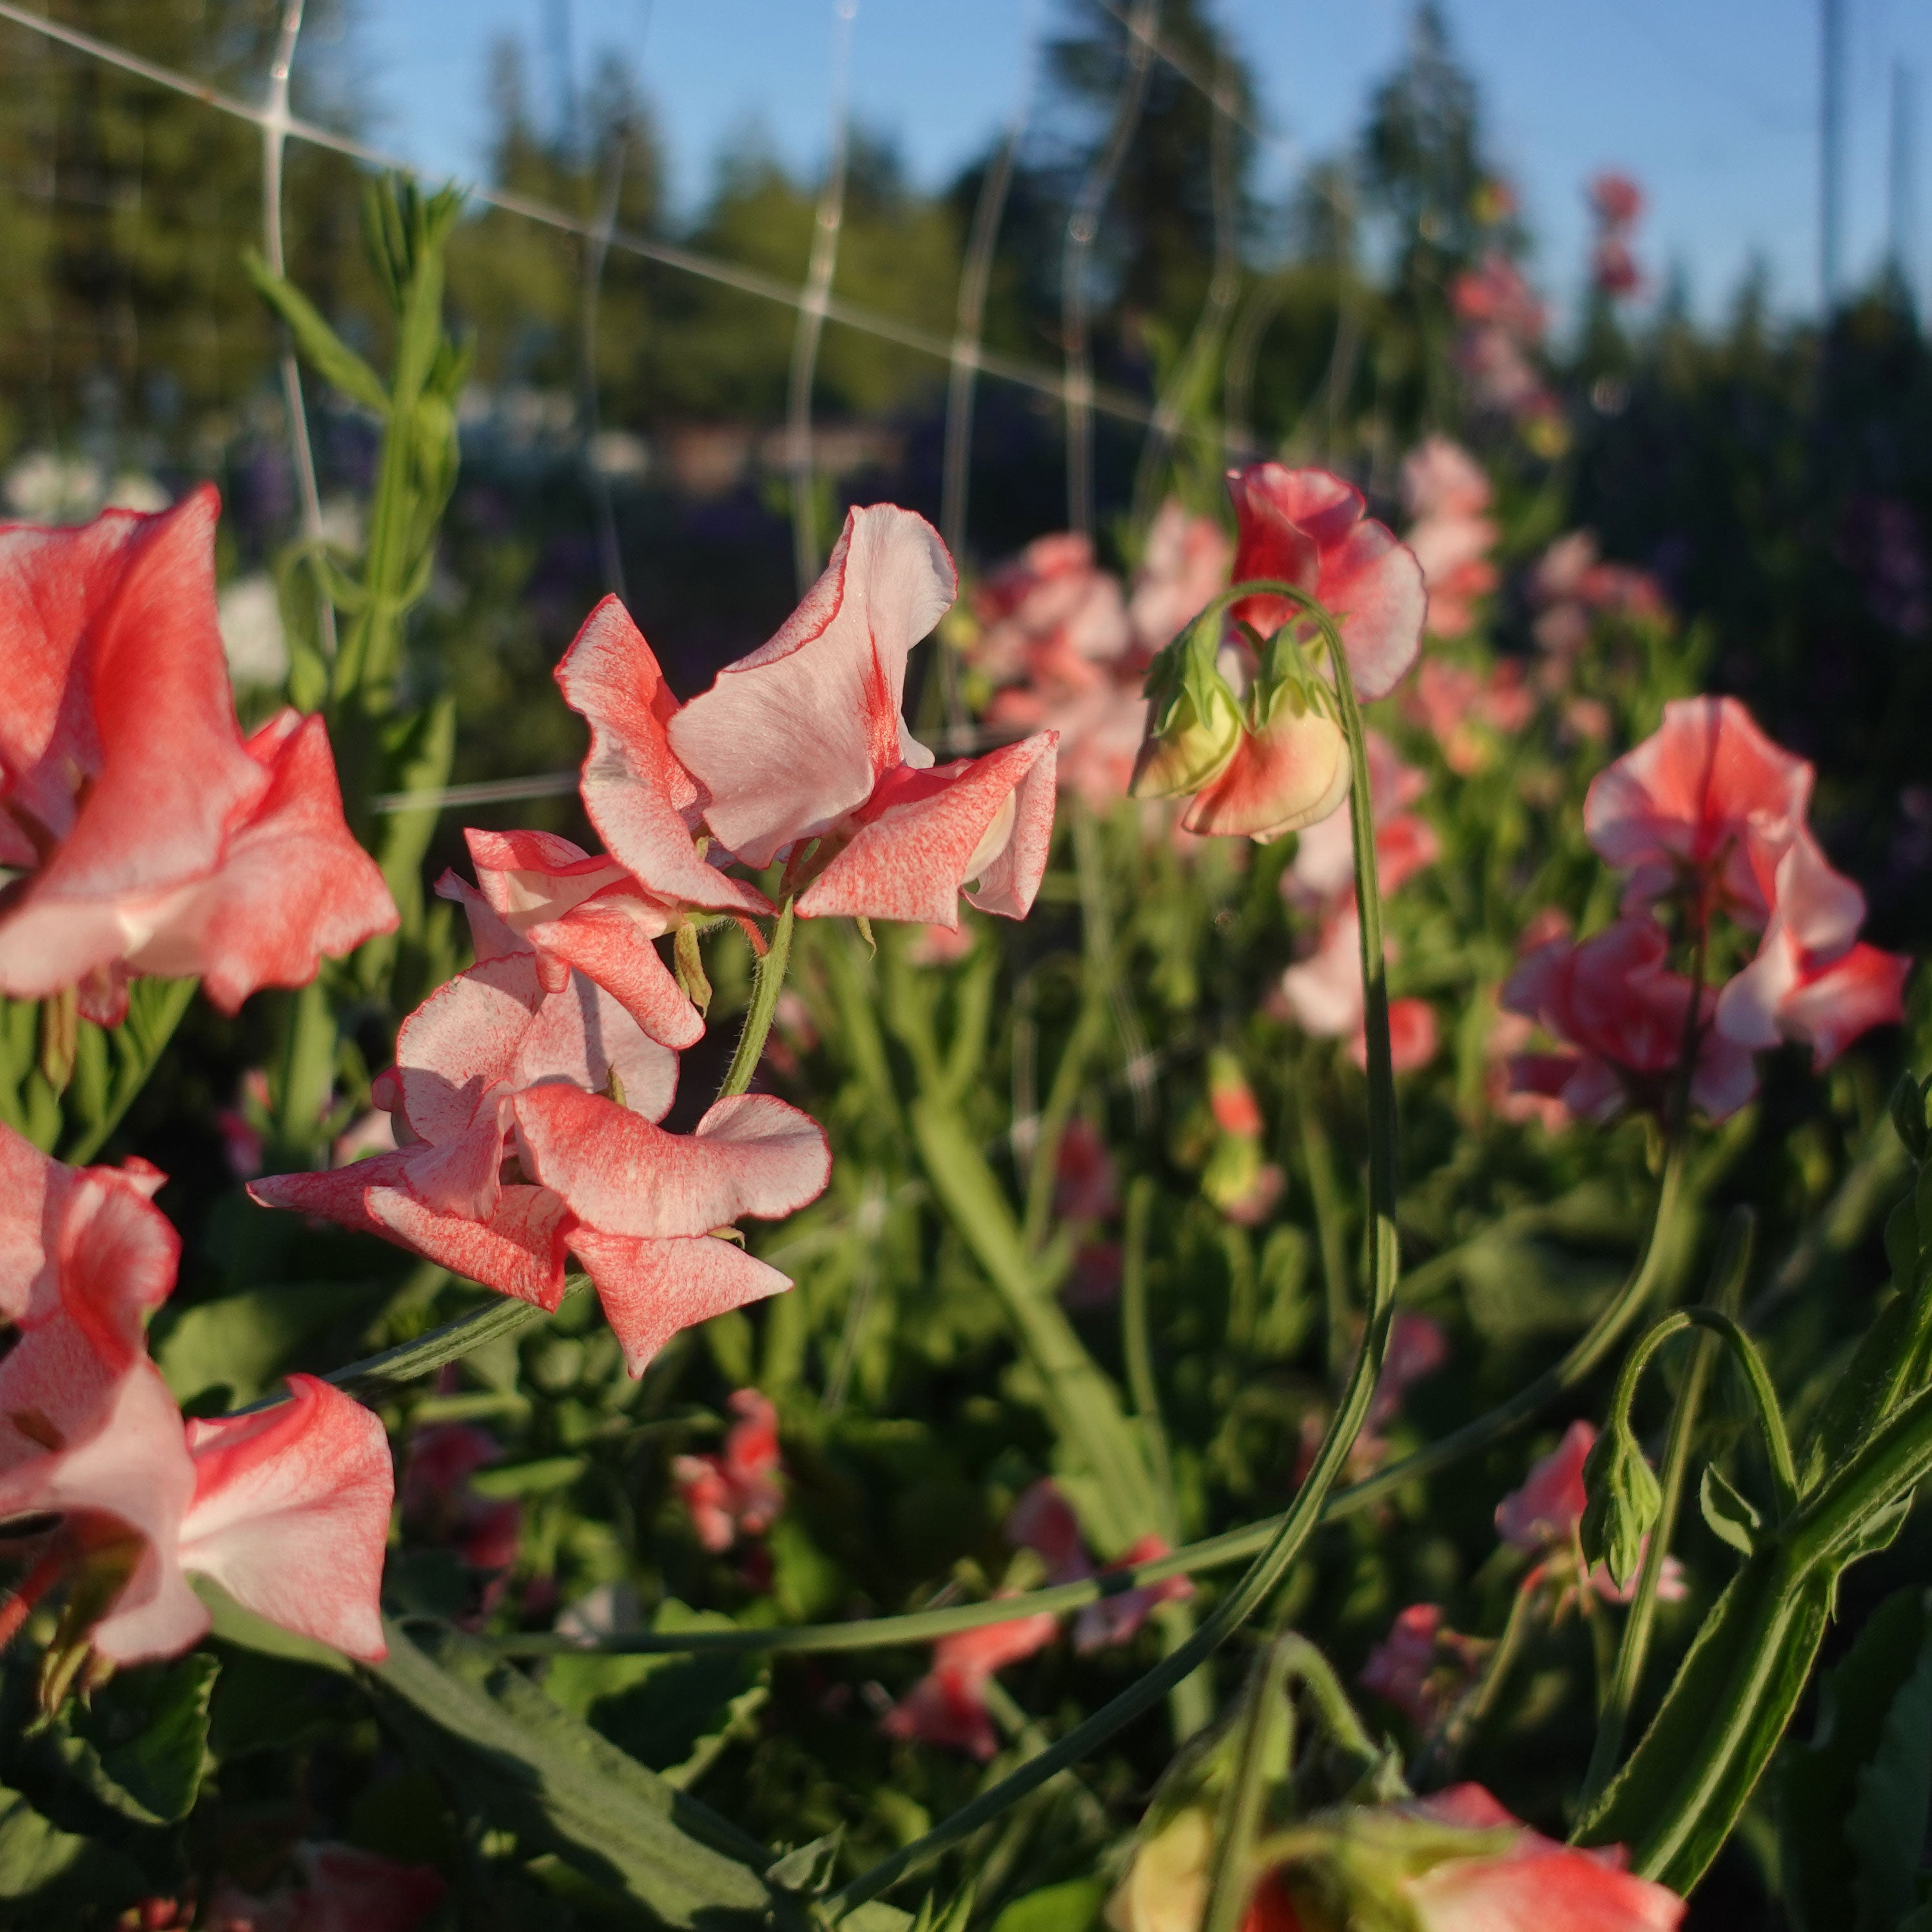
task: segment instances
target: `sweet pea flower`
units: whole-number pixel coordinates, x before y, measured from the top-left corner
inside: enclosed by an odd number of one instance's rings
[[[1128,621],[1136,641],[1150,655],[1165,647],[1227,585],[1233,547],[1222,526],[1210,517],[1190,514],[1177,500],[1164,501],[1151,524],[1127,609]]]
[[[245,1892],[225,1879],[217,1883],[202,1923],[207,1932],[417,1932],[435,1911],[447,1888],[442,1876],[430,1865],[409,1865],[344,1844],[318,1843],[299,1845],[295,1852],[297,1881],[260,1896]]]
[[[157,514],[110,510],[80,529],[0,526],[0,634],[8,640],[11,678],[0,731],[0,864],[14,874],[0,926],[0,992],[32,1000],[76,987],[85,1016],[110,1025],[124,1016],[130,976],[200,976],[211,1000],[231,1013],[259,986],[298,986],[314,978],[320,955],[340,956],[398,920],[380,871],[347,831],[323,722],[285,709],[244,741],[236,716],[217,617],[213,556],[218,497],[206,486]]]
[[[419,1252],[481,1283],[551,1310],[562,1300],[566,1251],[588,1270],[634,1376],[675,1331],[788,1287],[788,1279],[718,1234],[742,1215],[782,1217],[817,1196],[830,1173],[824,1135],[806,1114],[769,1095],[721,1100],[686,1137],[656,1127],[675,1096],[675,1057],[646,1036],[615,999],[575,972],[557,992],[544,989],[536,954],[526,949],[489,958],[439,989],[398,1030],[397,1064],[375,1082],[374,1097],[396,1123],[398,1148],[328,1172],[268,1176],[250,1186],[256,1201],[321,1216]]]
[[[1294,1853],[1260,1882],[1246,1922],[1246,1932],[1310,1932],[1338,1923],[1400,1924],[1416,1932],[1672,1932],[1682,1922],[1684,1901],[1664,1886],[1628,1872],[1620,1848],[1577,1848],[1546,1838],[1512,1816],[1483,1786],[1466,1783],[1420,1798],[1372,1808],[1346,1808],[1299,1822],[1294,1833]]]
[[[1903,991],[1911,960],[1859,941],[1832,958],[1803,946],[1781,907],[1773,916],[1755,958],[1723,988],[1716,1008],[1716,1026],[1726,1037],[1748,1048],[1768,1048],[1784,1039],[1810,1046],[1815,1070],[1827,1067],[1854,1040],[1874,1026],[1900,1023],[1904,1016]]]
[[[722,1554],[740,1538],[760,1537],[775,1522],[784,1505],[776,1410],[769,1400],[754,1388],[734,1391],[728,1404],[737,1419],[728,1430],[722,1454],[678,1455],[672,1464],[673,1478],[704,1547]]]
[[[901,708],[908,654],[951,604],[957,580],[943,543],[922,518],[890,506],[853,509],[825,572],[785,626],[763,648],[721,671],[712,687],[668,718],[668,746],[700,790],[704,822],[723,847],[755,868],[788,852],[805,882],[796,901],[800,916],[854,916],[957,926],[961,893],[980,909],[1018,918],[1030,909],[1047,862],[1054,803],[1054,734],[1046,730],[978,758],[939,766],[908,730]]]
[[[1625,916],[1580,944],[1565,935],[1550,939],[1525,954],[1502,992],[1501,1005],[1540,1024],[1567,1049],[1559,1053],[1521,1054],[1510,1063],[1513,1088],[1559,1099],[1574,1114],[1601,1121],[1629,1103],[1659,1111],[1676,1074],[1684,1048],[1693,988],[1691,981],[1665,968],[1669,941],[1661,927],[1647,916]],[[1699,1002],[1696,1054],[1690,1089],[1691,1102],[1714,1121],[1725,1119],[1750,1100],[1756,1090],[1756,1072],[1750,1052],[1711,1024],[1718,996],[1706,987]]]
[[[1346,796],[1351,776],[1346,743],[1322,680],[1334,668],[1309,669],[1307,653],[1320,662],[1325,647],[1317,626],[1291,598],[1256,592],[1234,604],[1229,620],[1266,644],[1258,661],[1238,640],[1221,650],[1206,626],[1192,626],[1149,668],[1149,730],[1133,776],[1136,796],[1192,796],[1180,822],[1187,832],[1268,839],[1325,819]],[[1263,463],[1228,475],[1239,528],[1233,572],[1235,580],[1272,578],[1303,589],[1332,616],[1353,684],[1364,698],[1385,694],[1408,669],[1418,646],[1426,599],[1419,564],[1384,526],[1366,518],[1360,494],[1329,472]]]
[[[1450,770],[1462,777],[1473,776],[1494,762],[1498,740],[1513,736],[1527,724],[1534,712],[1536,699],[1526,683],[1520,664],[1513,659],[1500,659],[1484,674],[1472,667],[1431,657],[1420,667],[1407,710],[1431,733]]]
[[[1237,1058],[1223,1048],[1212,1050],[1208,1064],[1209,1110],[1216,1136],[1202,1177],[1202,1192],[1218,1209],[1238,1225],[1256,1226],[1265,1219],[1285,1185],[1286,1178],[1280,1166],[1264,1159],[1264,1122],[1258,1102]]]
[[[1428,788],[1426,776],[1405,762],[1384,734],[1371,728],[1364,733],[1373,808],[1378,889],[1386,897],[1440,856],[1439,839],[1430,823],[1411,810]],[[1301,831],[1294,860],[1282,874],[1280,889],[1289,904],[1305,913],[1321,914],[1354,898],[1353,828],[1348,818],[1339,813]]]
[[[1474,626],[1476,602],[1494,589],[1498,574],[1490,558],[1500,532],[1488,512],[1493,494],[1487,476],[1467,452],[1445,437],[1432,435],[1404,459],[1402,482],[1405,506],[1412,520],[1404,538],[1421,566],[1427,592],[1427,629],[1436,637],[1453,639],[1463,636]]]
[[[568,839],[541,831],[493,832],[470,828],[464,832],[481,891],[446,872],[436,889],[439,895],[465,905],[478,960],[527,949],[535,958],[540,982],[549,993],[563,990],[574,968],[610,994],[650,1037],[669,1048],[688,1048],[704,1035],[704,1018],[661,958],[653,941],[677,926],[687,903],[656,898],[616,861],[588,854]]]
[[[974,598],[974,614],[983,627],[971,652],[976,665],[998,683],[1021,680],[1035,689],[1071,692],[1099,688],[1107,681],[1108,668],[1130,652],[1134,638],[1118,580],[1096,564],[1090,538],[1067,532],[1036,538],[1018,557],[988,578]],[[1216,584],[1200,601],[1204,604],[1220,586]]]
[[[91,1604],[92,1648],[117,1664],[170,1656],[192,1646],[209,1628],[209,1612],[187,1582],[190,1574],[210,1576],[244,1607],[286,1628],[370,1660],[386,1654],[377,1604],[393,1486],[387,1443],[379,1418],[326,1384],[307,1376],[289,1377],[290,1400],[255,1413],[186,1422],[145,1351],[144,1318],[172,1288],[179,1240],[150,1200],[164,1178],[143,1162],[120,1169],[65,1168],[0,1126],[0,1304],[13,1340],[0,1365],[0,1515],[30,1568],[0,1616],[0,1639],[11,1639],[38,1602],[62,1583]]]
[[[1089,1557],[1075,1514],[1064,1493],[1051,1478],[1042,1478],[1023,1492],[1010,1514],[1004,1532],[1010,1544],[1033,1550],[1044,1561],[1049,1585],[1059,1585],[1130,1569],[1169,1554],[1169,1545],[1160,1535],[1150,1533],[1136,1540],[1116,1560],[1096,1568]],[[1194,1586],[1186,1576],[1178,1576],[1106,1595],[1082,1608],[1074,1624],[1073,1645],[1082,1654],[1130,1640],[1160,1604],[1192,1598]]]
[[[1479,1660],[1480,1646],[1447,1626],[1440,1606],[1426,1603],[1408,1606],[1394,1618],[1388,1636],[1373,1647],[1357,1678],[1364,1688],[1383,1698],[1421,1730],[1434,1724],[1472,1681]]]
[[[940,1638],[934,1646],[932,1667],[884,1717],[881,1726],[890,1737],[964,1750],[982,1762],[991,1760],[998,1748],[998,1733],[986,1702],[986,1688],[997,1671],[1036,1654],[1053,1641],[1058,1626],[1052,1613],[1041,1612],[964,1630]]]

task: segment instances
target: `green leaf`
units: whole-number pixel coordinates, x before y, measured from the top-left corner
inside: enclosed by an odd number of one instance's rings
[[[571,1486],[589,1466],[584,1456],[566,1455],[496,1466],[475,1472],[469,1479],[470,1486],[478,1495],[493,1498],[513,1498],[549,1492]]]
[[[221,1666],[216,1656],[196,1651],[168,1664],[145,1666],[119,1672],[86,1705],[75,1707],[56,1747],[68,1771],[98,1800],[138,1822],[156,1826],[178,1822],[194,1807],[206,1760],[211,1696]]]
[[[350,1324],[352,1335],[373,1316],[378,1304],[395,1292],[394,1282],[335,1282],[288,1284],[254,1289],[185,1306],[159,1328],[154,1356],[177,1402],[188,1403],[209,1388],[224,1384],[236,1405],[252,1402],[268,1390],[305,1345],[333,1329]]]
[[[1822,1678],[1813,1738],[1786,1754],[1779,1783],[1778,1810],[1786,1906],[1799,1932],[1840,1932],[1850,1922],[1868,1923],[1868,1899],[1880,1892],[1903,1910],[1914,1902],[1910,1892],[1898,1892],[1899,1861],[1913,1867],[1922,1834],[1932,1754],[1932,1618],[1924,1592],[1910,1588],[1894,1593],[1869,1617],[1846,1657]],[[1885,1837],[1916,1804],[1920,1826],[1892,1841]],[[1922,1736],[1913,1738],[1895,1720],[1920,1724]]]
[[[1763,1523],[1760,1512],[1737,1491],[1714,1463],[1706,1467],[1700,1482],[1699,1503],[1706,1524],[1719,1538],[1748,1558],[1755,1547],[1756,1538]]]
[[[20,1795],[0,1786],[0,1902],[34,1904],[38,1910],[33,1920],[14,1917],[6,1922],[52,1927],[60,1922],[45,1915],[59,1906],[70,1910],[86,1902],[118,1906],[132,1898],[142,1886],[142,1874],[132,1862],[106,1844],[62,1831],[38,1813]]]
[[[1085,1932],[1096,1921],[1105,1896],[1105,1887],[1097,1878],[1082,1877],[1037,1890],[1014,1900],[1004,1907],[994,1922],[992,1932]]]
[[[345,396],[384,417],[388,411],[388,397],[385,387],[373,369],[343,342],[304,295],[286,279],[274,274],[260,256],[250,250],[244,255],[244,266],[258,292],[290,327],[300,351],[321,376]]]
[[[392,1725],[449,1785],[460,1814],[514,1832],[521,1846],[553,1852],[590,1883],[644,1905],[664,1926],[714,1931],[760,1924],[783,1898],[766,1878],[774,1856],[721,1816],[668,1784],[556,1705],[519,1672],[458,1632],[419,1628],[409,1633],[390,1624],[388,1658],[365,1672]],[[854,1932],[900,1932],[906,1916],[889,1910]]]

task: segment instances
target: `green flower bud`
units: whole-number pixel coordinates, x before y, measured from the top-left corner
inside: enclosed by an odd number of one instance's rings
[[[1239,702],[1217,667],[1216,626],[1198,622],[1156,658],[1148,674],[1146,688],[1151,704],[1148,734],[1136,763],[1130,790],[1136,798],[1191,795],[1220,776],[1232,759],[1240,741],[1242,721]]]
[[[1661,1514],[1661,1490],[1624,1418],[1618,1416],[1599,1438],[1586,1462],[1583,1473],[1587,1502],[1579,1529],[1584,1553],[1589,1562],[1604,1559],[1618,1589],[1627,1588],[1639,1567],[1644,1539]]]

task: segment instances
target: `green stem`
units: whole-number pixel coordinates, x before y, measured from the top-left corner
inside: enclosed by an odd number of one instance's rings
[[[1672,1537],[1706,1389],[1719,1350],[1714,1336],[1700,1336],[1669,1427],[1659,1473],[1660,1508],[1646,1546],[1580,1798],[1579,1811],[1589,1810],[1610,1780],[1620,1752],[1643,1672],[1658,1602],[1658,1588]],[[1752,1222],[1747,1210],[1736,1214],[1707,1298],[1711,1306],[1726,1313],[1737,1304],[1749,1262]]]
[[[1304,1079],[1298,1084],[1296,1108],[1324,1282],[1328,1369],[1331,1377],[1337,1378],[1346,1371],[1348,1359],[1350,1294],[1340,1202],[1330,1144]]]
[[[1251,1886],[1250,1858],[1268,1790],[1264,1768],[1292,1717],[1283,1694],[1292,1660],[1288,1643],[1278,1642],[1268,1647],[1251,1680],[1249,1700],[1237,1760],[1220,1808],[1202,1932],[1236,1932],[1246,1910]]]
[[[742,1095],[748,1090],[764,1052],[786,974],[795,915],[795,902],[788,897],[772,929],[767,950],[756,964],[751,1000],[732,1060],[718,1092],[719,1099]]]
[[[1122,1346],[1129,1390],[1134,1409],[1143,1429],[1163,1514],[1162,1532],[1171,1544],[1178,1534],[1178,1504],[1174,1487],[1170,1454],[1153,1360],[1148,1305],[1147,1254],[1148,1228],[1156,1185],[1150,1177],[1139,1176],[1130,1185],[1126,1204],[1121,1296]]]
[[[1369,1301],[1364,1336],[1348,1384],[1300,1490],[1268,1547],[1189,1640],[1034,1760],[974,1800],[929,1832],[850,1882],[825,1901],[827,1916],[835,1920],[862,1903],[877,1897],[1058,1772],[1087,1755],[1156,1703],[1210,1657],[1272,1596],[1319,1521],[1329,1492],[1345,1464],[1366,1418],[1386,1351],[1398,1264],[1395,1220],[1396,1126],[1366,738],[1346,659],[1336,649],[1334,671],[1352,766],[1352,812],[1368,1042],[1370,1137]]]
[[[142,1016],[141,1064],[118,1077],[111,1100],[100,1120],[62,1150],[60,1158],[68,1165],[82,1166],[92,1160],[116,1130],[146,1084],[191,1003],[200,982],[188,978],[166,982],[162,998]]]

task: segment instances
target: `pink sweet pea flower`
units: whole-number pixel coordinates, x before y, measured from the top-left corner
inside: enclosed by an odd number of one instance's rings
[[[887,505],[853,509],[825,572],[785,626],[763,648],[721,671],[712,686],[668,719],[668,745],[701,790],[704,822],[725,848],[755,868],[787,852],[806,882],[796,901],[800,916],[854,916],[956,926],[961,894],[982,910],[1019,918],[1029,910],[1046,868],[1054,814],[1055,734],[1045,731],[978,758],[940,766],[909,733],[900,710],[908,654],[950,605],[957,580],[944,545],[922,518]]]
[[[1492,496],[1487,476],[1463,448],[1444,437],[1432,435],[1405,459],[1402,478],[1405,505],[1413,520],[1404,538],[1422,568],[1428,596],[1427,629],[1441,638],[1460,638],[1473,627],[1477,602],[1494,589],[1498,574],[1490,558],[1500,532],[1487,513]]]
[[[1306,1843],[1325,1821],[1334,1827],[1331,1844],[1319,1844],[1262,1881],[1248,1923],[1273,1932],[1295,1932],[1335,1923],[1338,1908],[1349,1923],[1397,1924],[1426,1932],[1676,1932],[1685,1910],[1683,1900],[1661,1886],[1628,1873],[1619,1848],[1580,1850],[1545,1838],[1510,1814],[1482,1786],[1466,1784],[1402,1804],[1313,1814],[1297,1832]],[[1466,1849],[1444,1842],[1457,1831],[1469,1834]]]
[[[1716,1025],[1727,1037],[1748,1048],[1765,1048],[1790,1039],[1811,1046],[1814,1069],[1825,1069],[1858,1036],[1874,1026],[1899,1023],[1904,1018],[1903,992],[1911,959],[1860,942],[1829,960],[1806,950],[1795,938],[1780,910],[1774,915],[1755,959],[1724,987],[1717,1006]]]
[[[1036,690],[1070,693],[1100,688],[1108,680],[1108,668],[1129,653],[1134,640],[1118,580],[1096,564],[1090,539],[1069,532],[1040,537],[983,584],[974,598],[974,613],[984,627],[971,652],[976,665],[997,682],[1021,680]]]
[[[1164,502],[1150,527],[1140,568],[1136,574],[1126,615],[1135,638],[1150,654],[1164,648],[1227,585],[1233,546],[1220,524],[1208,516],[1191,514],[1177,501]]]
[[[784,1506],[776,1411],[760,1390],[747,1388],[734,1392],[728,1404],[738,1418],[728,1432],[722,1454],[681,1455],[673,1460],[673,1476],[704,1547],[717,1554],[728,1550],[739,1538],[761,1536],[776,1520]]]
[[[1429,822],[1409,810],[1427,788],[1426,776],[1403,760],[1383,734],[1372,728],[1364,733],[1373,805],[1378,890],[1387,896],[1439,856],[1439,841]],[[1354,865],[1352,828],[1348,816],[1338,813],[1301,831],[1294,862],[1282,874],[1281,890],[1289,903],[1304,912],[1319,913],[1353,900]]]
[[[0,724],[0,864],[23,872],[0,920],[0,991],[34,999],[77,986],[86,1016],[111,1024],[124,1015],[128,978],[140,974],[200,977],[211,1000],[230,1013],[258,986],[306,984],[324,952],[338,956],[398,921],[380,872],[348,833],[322,721],[284,710],[244,742],[236,721],[217,619],[214,577],[216,493],[206,486],[158,515],[112,510],[78,530],[0,526],[0,632],[10,642],[10,695]]]
[[[1004,1534],[1012,1544],[1034,1550],[1046,1564],[1048,1585],[1059,1585],[1131,1569],[1169,1554],[1166,1540],[1151,1532],[1137,1539],[1116,1560],[1096,1569],[1090,1558],[1073,1510],[1053,1480],[1042,1478],[1033,1483],[1016,1502],[1007,1520]],[[1185,1600],[1194,1594],[1191,1580],[1184,1575],[1106,1595],[1082,1608],[1074,1624],[1075,1651],[1083,1654],[1131,1640],[1157,1606],[1166,1601]]]
[[[1274,578],[1304,589],[1336,617],[1357,693],[1365,700],[1385,694],[1399,681],[1416,656],[1426,604],[1421,566],[1384,526],[1365,516],[1364,499],[1352,486],[1327,472],[1264,462],[1228,474],[1228,487],[1239,524],[1232,580]],[[1300,615],[1298,608],[1280,597],[1258,595],[1243,599],[1232,614],[1265,637]]]
[[[385,1654],[377,1602],[393,1486],[387,1444],[379,1418],[326,1384],[304,1376],[289,1378],[291,1400],[249,1414],[184,1422],[144,1346],[143,1318],[172,1289],[179,1242],[149,1199],[164,1178],[149,1166],[68,1170],[0,1127],[0,1178],[4,1178],[3,1309],[16,1338],[0,1366],[0,1518],[58,1519],[28,1538],[29,1573],[0,1615],[0,1636],[11,1638],[37,1601],[60,1583],[79,1578],[101,1599],[90,1640],[102,1656],[121,1664],[174,1654],[191,1646],[208,1630],[210,1616],[186,1577],[208,1575],[246,1608],[286,1628],[372,1660]]]
[[[501,1457],[501,1446],[484,1430],[452,1420],[421,1426],[412,1433],[398,1494],[404,1532],[412,1539],[452,1548],[468,1566],[481,1570],[501,1570],[515,1559],[521,1528],[521,1506],[513,1498],[491,1499],[480,1495],[470,1486],[470,1478]]]
[[[1054,1640],[1058,1621],[1051,1613],[1042,1612],[961,1631],[938,1640],[932,1668],[885,1716],[881,1726],[889,1736],[964,1750],[985,1762],[996,1754],[999,1739],[986,1701],[986,1687],[997,1671],[1036,1654]]]
[[[375,1083],[374,1096],[398,1123],[399,1149],[329,1172],[270,1176],[250,1187],[258,1202],[315,1214],[424,1254],[474,1280],[550,1310],[562,1299],[566,1250],[588,1270],[634,1376],[676,1330],[783,1289],[789,1280],[718,1234],[741,1215],[781,1217],[818,1196],[830,1173],[823,1132],[799,1110],[767,1095],[720,1100],[687,1137],[657,1128],[675,1093],[676,1058],[646,1036],[616,1001],[577,973],[555,994],[544,991],[535,953],[522,950],[487,959],[433,994],[398,1031],[397,1064]]]
[[[428,1865],[408,1865],[344,1844],[321,1843],[298,1846],[295,1856],[300,1881],[260,1897],[244,1892],[225,1880],[217,1883],[203,1923],[208,1932],[417,1932],[440,1905],[447,1887],[440,1873]]]
[[[1606,1120],[1629,1102],[1654,1111],[1662,1106],[1683,1053],[1692,982],[1664,968],[1667,937],[1653,920],[1626,916],[1581,944],[1560,935],[1526,952],[1504,988],[1501,1003],[1506,1010],[1536,1020],[1568,1050],[1557,1054],[1521,1055],[1510,1063],[1511,1084],[1517,1090],[1556,1097],[1579,1117]],[[1700,1001],[1696,1062],[1690,1086],[1691,1102],[1714,1120],[1724,1120],[1749,1101],[1757,1089],[1751,1054],[1709,1024],[1719,997],[1707,987]]]
[[[1584,824],[1588,842],[1608,865],[1630,874],[1623,909],[1632,912],[1679,888],[1704,894],[1747,925],[1762,927],[1772,912],[1780,862],[1802,838],[1814,775],[1809,762],[1784,751],[1763,734],[1743,705],[1733,698],[1703,697],[1670,701],[1658,730],[1597,776],[1586,800]],[[1847,944],[1863,912],[1856,887],[1832,872],[1813,846],[1802,866],[1808,916]],[[1802,935],[1814,942],[1826,934],[1814,930]]]
[[[1526,685],[1520,665],[1513,660],[1501,660],[1484,674],[1469,667],[1431,657],[1420,666],[1408,710],[1431,732],[1450,770],[1461,776],[1472,776],[1493,763],[1498,740],[1511,737],[1526,725],[1534,712],[1535,698]]]
[[[1646,205],[1642,187],[1626,174],[1607,170],[1593,178],[1586,190],[1587,200],[1598,222],[1607,230],[1618,231],[1628,228],[1640,219]]]
[[[1388,1637],[1374,1646],[1357,1678],[1364,1688],[1386,1700],[1421,1730],[1436,1722],[1472,1679],[1478,1661],[1479,1646],[1447,1626],[1440,1606],[1426,1603],[1409,1606],[1394,1618]]]
[[[492,832],[466,828],[465,836],[479,881],[480,895],[447,872],[436,886],[440,895],[466,905],[479,960],[526,946],[536,957],[540,982],[548,992],[561,992],[574,968],[611,995],[647,1035],[668,1047],[682,1049],[694,1045],[704,1033],[703,1018],[664,963],[652,942],[679,924],[682,904],[656,898],[616,861],[589,855],[568,840],[543,832]],[[507,943],[494,928],[498,924],[514,937]]]

